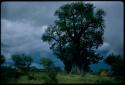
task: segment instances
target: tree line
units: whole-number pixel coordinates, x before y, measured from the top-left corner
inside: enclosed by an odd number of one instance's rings
[[[24,54],[20,55],[15,54],[17,55],[12,55],[12,59],[14,63],[15,68],[14,68],[17,72],[22,73],[27,74],[27,73],[32,71],[32,67],[31,65],[33,61],[33,59],[29,56]],[[124,62],[121,56],[119,55],[114,55],[113,53],[109,55],[108,55],[106,59],[103,60],[104,62],[111,66],[111,71],[112,71],[111,75],[116,76],[123,76],[124,74]],[[45,73],[46,71],[47,73],[47,74],[50,78],[52,72],[53,75],[56,75],[56,72],[61,71],[61,69],[55,66],[54,63],[53,61],[52,63],[52,60],[46,57],[42,57],[41,60],[41,64],[45,67],[43,68]],[[4,64],[6,60],[4,56],[5,55],[1,55],[0,60],[0,66],[1,72],[5,67],[6,69],[6,66],[2,66],[3,62]],[[20,74],[22,75],[24,74]]]
[[[30,80],[35,79],[35,78],[32,73],[32,72],[36,72],[36,71],[32,69],[32,64],[33,60],[31,56],[24,54],[15,54],[11,56],[12,59],[14,63],[14,67],[10,66],[10,67],[2,65],[4,62],[5,64],[6,59],[5,59],[4,55],[1,55],[0,60],[0,67],[1,71],[0,69],[1,73],[0,78],[2,82],[0,83],[5,83],[7,79],[16,78],[18,79],[19,78],[24,75],[27,75]],[[54,65],[54,64],[51,59],[50,59],[46,57],[42,57],[41,59],[41,63],[43,66],[44,67],[42,72],[46,73],[45,74],[44,79],[45,79],[45,83],[52,83],[50,84],[54,83],[57,83],[57,79],[56,78],[57,72],[61,71],[61,69],[60,69]],[[37,72],[41,72],[39,69]]]

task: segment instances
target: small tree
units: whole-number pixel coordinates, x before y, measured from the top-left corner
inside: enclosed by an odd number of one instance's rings
[[[110,54],[104,61],[109,65],[111,65],[117,61],[117,59],[115,55],[114,54]]]
[[[111,65],[112,71],[113,71],[113,75],[118,76],[123,76],[124,70],[124,64],[123,60],[120,55],[116,55],[112,54],[110,55],[104,60],[107,64]]]
[[[14,62],[15,66],[19,69],[23,71],[29,71],[30,70],[30,66],[33,60],[30,56],[27,56],[23,54],[21,55],[12,55],[12,59]]]
[[[53,63],[49,58],[44,57],[43,56],[41,60],[45,70],[45,75],[46,73],[45,78],[46,81],[44,82],[50,84],[57,83],[57,81],[56,77],[57,73],[55,69],[55,67]]]

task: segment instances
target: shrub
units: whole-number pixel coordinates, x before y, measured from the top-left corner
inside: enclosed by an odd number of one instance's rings
[[[44,67],[45,71],[45,83],[49,84],[53,84],[58,82],[56,78],[57,74],[55,67],[52,61],[49,59],[45,57],[42,58],[42,63]]]
[[[122,58],[119,54],[118,56],[116,55],[110,54],[112,55],[110,55],[104,60],[107,64],[111,65],[113,75],[116,76],[123,76],[124,74],[124,63]]]
[[[33,60],[32,59],[31,57],[23,54],[21,55],[12,55],[12,58],[15,64],[15,68],[16,67],[19,69],[23,71],[29,71],[30,69],[31,64]]]
[[[1,65],[2,64],[5,62],[5,58],[4,55],[1,55],[0,60],[0,67]]]
[[[19,78],[22,74],[22,73],[17,71],[15,68],[4,66],[1,70],[0,78],[2,79],[0,79],[2,84],[9,83],[10,80],[13,79],[19,79]]]
[[[102,71],[101,73],[100,71],[100,76],[109,76],[109,73],[106,71]]]

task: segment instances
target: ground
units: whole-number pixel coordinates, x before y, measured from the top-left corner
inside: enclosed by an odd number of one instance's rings
[[[84,84],[95,84],[110,83],[114,83],[112,84],[116,83],[119,84],[117,83],[122,83],[122,80],[118,80],[114,77],[102,76],[97,75],[88,73],[82,76],[83,75],[73,74],[68,74],[62,73],[58,73],[56,78],[57,78],[59,84],[74,84],[72,83],[81,84],[79,83]],[[18,84],[43,84],[45,81],[44,76],[45,76],[44,72],[36,72],[32,73],[29,74],[33,74],[31,75],[34,77],[29,79],[27,75],[24,75],[18,78],[19,79],[13,78],[14,79],[9,79],[8,83],[15,84],[13,83]]]

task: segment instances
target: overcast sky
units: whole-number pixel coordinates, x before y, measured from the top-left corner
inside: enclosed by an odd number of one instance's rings
[[[20,53],[30,54],[34,56],[35,56],[36,63],[41,56],[51,56],[51,57],[56,63],[60,63],[59,65],[63,66],[59,59],[54,58],[53,52],[49,50],[49,45],[41,40],[41,37],[48,25],[52,25],[54,22],[55,18],[54,14],[55,10],[59,8],[61,6],[67,3],[71,3],[71,1],[66,2],[66,1],[61,2],[55,1],[51,2],[47,1],[48,2],[42,1],[44,2],[2,2],[1,9],[1,53],[5,55],[7,60],[9,60],[11,55],[13,54]],[[100,47],[98,51],[104,55],[107,55],[113,52],[116,54],[124,55],[123,54],[123,27],[123,18],[124,20],[123,11],[123,3],[119,1],[110,2],[102,1],[98,1],[94,2],[90,2],[88,3],[93,3],[96,8],[100,8],[104,10],[106,13],[105,19],[105,23],[106,27],[105,26],[104,40],[104,44]],[[34,65],[36,64],[35,62]]]

